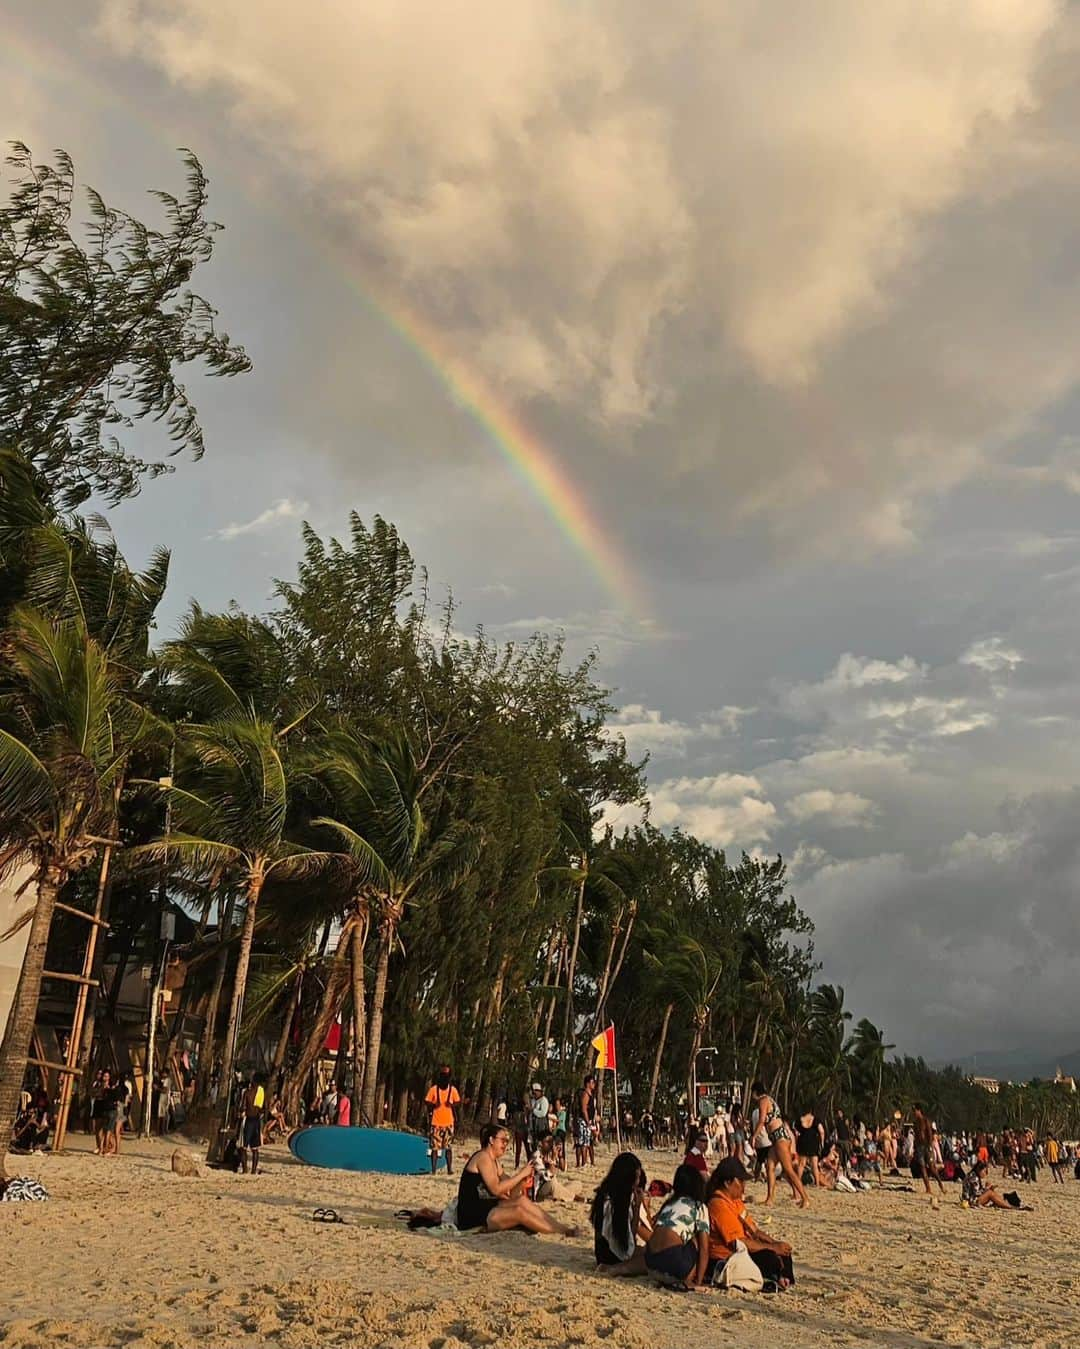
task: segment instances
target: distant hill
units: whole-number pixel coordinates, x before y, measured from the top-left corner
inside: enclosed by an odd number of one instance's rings
[[[1019,1048],[1003,1051],[983,1051],[970,1055],[935,1061],[932,1066],[939,1068],[954,1064],[967,1074],[997,1078],[1001,1080],[1023,1082],[1035,1078],[1052,1080],[1059,1066],[1063,1073],[1080,1079],[1080,1047],[1048,1057],[1045,1045],[1035,1047]]]

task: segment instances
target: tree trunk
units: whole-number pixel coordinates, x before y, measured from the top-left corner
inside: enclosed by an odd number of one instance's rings
[[[408,1112],[410,1093],[407,1086],[403,1086],[399,1094],[397,1113],[397,1126],[399,1130],[403,1130],[407,1127],[408,1121]]]
[[[603,1010],[607,999],[610,975],[615,954],[615,949],[621,929],[622,911],[621,906],[612,925],[605,962],[598,990],[593,1026],[594,1036],[602,1029]]]
[[[687,1091],[688,1114],[692,1115],[696,1113],[697,1102],[695,1098],[694,1087],[696,1058],[701,1045],[703,1030],[702,1026],[695,1020],[688,1064]]]
[[[368,1030],[368,1040],[363,1091],[361,1101],[361,1112],[372,1120],[374,1127],[379,1127],[383,1120],[375,1118],[375,1101],[382,1036],[383,1015],[387,989],[389,964],[396,928],[396,917],[391,910],[385,916],[381,926],[379,952],[374,981]]]
[[[0,1052],[0,1178],[5,1178],[4,1156],[17,1111],[35,1025],[41,985],[52,921],[58,894],[67,874],[56,866],[50,866],[39,880],[36,904],[16,990]]]
[[[286,1011],[281,1033],[274,1054],[271,1066],[271,1079],[276,1085],[284,1067],[290,1037],[297,1010],[301,1002],[306,963],[306,957],[298,963],[294,979],[293,988]]]
[[[248,881],[244,922],[241,932],[238,956],[224,1046],[221,1077],[226,1103],[230,1099],[237,1038],[241,1023],[251,953],[255,928],[258,902],[263,882],[262,868],[257,867]]]
[[[547,954],[545,960],[545,967],[541,987],[545,989],[551,984],[552,972],[561,948],[561,939],[557,927],[553,927],[549,937]],[[533,1020],[533,1039],[538,1038],[539,1034],[540,1023],[543,1016],[545,997],[541,996],[537,1001],[536,1009]]]
[[[306,1078],[322,1052],[330,1027],[341,1008],[348,989],[349,969],[347,962],[355,931],[354,923],[346,922],[340,935],[338,945],[327,976],[315,1021],[301,1049],[297,1060],[286,1079],[283,1095],[287,1117],[299,1119],[299,1102]]]
[[[573,986],[580,941],[580,935],[584,903],[585,879],[579,885],[572,945],[568,964],[566,1005],[564,1010],[562,1044],[560,1055],[560,1066],[565,1077],[567,1060],[572,1048],[571,1035],[573,1029],[574,1011]]]
[[[195,1099],[196,1104],[205,1101],[213,1073],[214,1055],[218,1014],[228,961],[235,897],[231,892],[226,899],[219,902],[219,938],[220,948],[208,1005],[202,1040],[200,1044]]]
[[[368,917],[366,911],[358,913],[358,923],[353,939],[351,950],[351,977],[354,1025],[353,1050],[353,1087],[351,1099],[351,1121],[354,1126],[360,1126],[365,1122],[361,1099],[366,1060],[367,1042],[366,994],[364,960],[368,926]]]
[[[668,1035],[670,1022],[674,1007],[673,1002],[666,1005],[652,1070],[648,1095],[647,1108],[648,1112],[652,1113],[654,1109],[663,1055]]]
[[[610,996],[621,971],[627,953],[630,937],[634,926],[637,909],[636,903],[631,903],[627,919],[627,925],[624,933],[619,955],[615,964],[608,987],[604,1004]]]

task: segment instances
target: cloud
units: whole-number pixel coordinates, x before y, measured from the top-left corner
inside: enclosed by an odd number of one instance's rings
[[[632,703],[619,708],[607,723],[612,732],[622,735],[632,754],[646,752],[674,757],[682,757],[692,750],[703,751],[709,743],[733,734],[753,709],[730,705],[709,714],[699,723],[692,725],[676,719],[667,719],[659,710]]]
[[[960,664],[973,666],[988,674],[995,674],[1004,671],[1011,671],[1024,662],[1025,656],[1014,647],[1007,645],[1001,636],[977,640],[959,657]]]
[[[748,849],[754,843],[768,840],[777,820],[777,811],[772,802],[762,798],[762,784],[752,775],[722,773],[698,778],[685,777],[663,780],[649,790],[649,817],[652,824],[661,829],[682,828],[704,842],[723,848],[734,846]],[[605,811],[603,823],[611,825],[618,831],[640,823],[641,813],[634,807],[610,807]]]
[[[872,822],[878,811],[873,801],[852,792],[836,792],[826,788],[820,788],[799,794],[786,803],[786,812],[794,820],[801,823],[814,818],[822,818],[836,827],[863,827]]]
[[[230,523],[217,532],[213,537],[226,541],[250,534],[264,532],[282,522],[301,518],[308,509],[308,502],[296,502],[288,498],[282,498],[250,520],[243,523]]]
[[[906,1048],[934,1055],[961,1054],[992,1046],[1041,1045],[1048,1056],[1060,1042],[1064,1022],[1046,1020],[1045,1005],[1066,1006],[1080,974],[1080,917],[1073,899],[1080,870],[1080,836],[1074,828],[1080,790],[1037,794],[1001,808],[998,827],[984,834],[969,832],[918,857],[893,853],[827,863],[800,880],[799,899],[816,918],[816,948],[826,956],[826,977],[841,974],[851,1003],[874,1008],[880,1023],[898,1030]]]
[[[896,0],[861,6],[830,0],[803,10],[732,0],[721,15],[700,0],[672,0],[658,26],[654,5],[582,6],[559,0],[467,0],[446,8],[412,0],[330,5],[318,24],[286,0],[102,0],[98,33],[112,51],[149,64],[260,152],[244,161],[276,187],[286,174],[317,251],[329,249],[372,290],[421,314],[445,350],[556,444],[571,444],[582,474],[601,490],[622,467],[620,493],[662,455],[666,482],[634,503],[643,515],[666,503],[687,511],[687,537],[715,547],[718,518],[793,550],[907,547],[921,533],[921,503],[977,472],[999,439],[1067,390],[1080,365],[1067,337],[1076,305],[1069,285],[1040,286],[1068,224],[1043,233],[1046,193],[1068,222],[1062,167],[1075,124],[1068,77],[1051,64],[1067,22],[1056,0],[971,0],[963,5],[911,7]],[[351,362],[335,395],[355,408],[359,373]],[[414,452],[427,451],[446,418],[416,431]]]

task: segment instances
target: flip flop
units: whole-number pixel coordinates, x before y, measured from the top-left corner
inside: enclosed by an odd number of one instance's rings
[[[312,1217],[313,1221],[331,1224],[338,1224],[345,1225],[345,1221],[333,1208],[318,1208],[314,1210]]]

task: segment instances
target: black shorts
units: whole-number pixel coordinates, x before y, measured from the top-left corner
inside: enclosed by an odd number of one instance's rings
[[[257,1148],[261,1147],[262,1127],[261,1116],[245,1116],[242,1132],[242,1146],[246,1148]]]
[[[696,1243],[692,1241],[679,1246],[668,1247],[658,1252],[653,1252],[646,1248],[645,1261],[647,1268],[652,1272],[677,1280],[684,1281],[697,1266],[698,1252]]]

